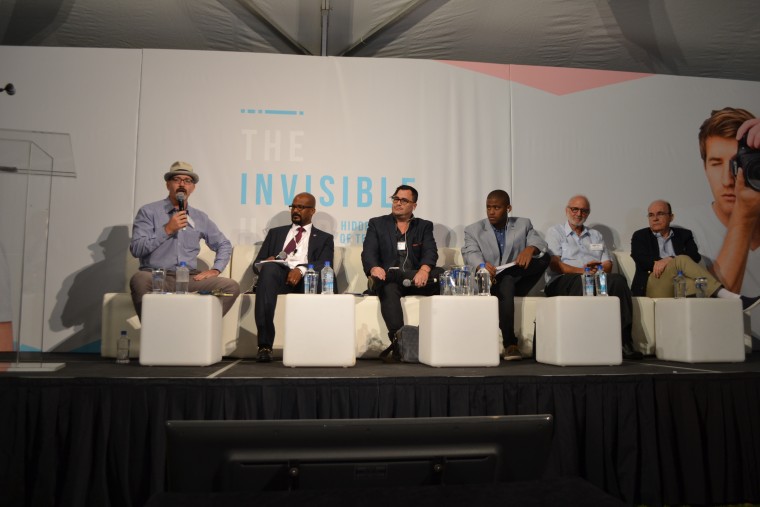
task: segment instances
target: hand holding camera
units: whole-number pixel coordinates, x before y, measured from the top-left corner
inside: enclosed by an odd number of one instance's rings
[[[748,131],[744,132],[738,144],[737,154],[731,161],[731,172],[736,179],[739,167],[743,170],[745,184],[754,190],[760,192],[760,149],[754,148],[749,145],[753,143],[748,143],[748,137],[752,132],[756,128],[760,127],[760,123],[753,123]]]

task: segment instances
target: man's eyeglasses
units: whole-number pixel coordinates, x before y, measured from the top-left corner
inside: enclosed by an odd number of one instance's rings
[[[194,184],[193,180],[189,178],[174,177],[170,179],[172,180],[171,181],[178,184],[183,184],[187,185]]]
[[[568,207],[572,214],[577,214],[579,213],[583,215],[587,215],[590,213],[590,209],[588,208]]]
[[[313,206],[295,205],[291,205],[288,207],[292,210],[296,210],[301,211],[307,209],[312,209],[315,207]]]
[[[671,213],[665,212],[659,212],[655,213],[648,213],[647,216],[650,220],[656,217],[658,218],[662,218],[667,217],[671,215]]]
[[[400,203],[404,205],[405,205],[409,204],[414,202],[404,198],[400,198],[396,196],[391,196],[390,198],[393,203]]]

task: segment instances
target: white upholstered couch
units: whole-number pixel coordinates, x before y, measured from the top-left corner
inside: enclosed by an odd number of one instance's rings
[[[367,279],[363,272],[361,264],[361,246],[335,247],[334,265],[339,292],[357,294],[355,308],[357,357],[376,357],[388,344],[387,331],[381,315],[379,301],[376,296],[360,295],[367,289]],[[129,279],[138,267],[137,260],[128,255],[124,293],[106,293],[103,300],[102,319],[101,356],[114,358],[116,350],[116,341],[122,328],[127,330],[130,337],[133,357],[139,355],[140,324],[133,309],[128,286]],[[254,315],[255,294],[242,294],[223,320],[223,355],[233,357],[255,357],[257,349],[256,329]],[[634,343],[645,355],[654,353],[654,300],[647,298],[634,298]],[[516,298],[515,311],[515,328],[521,351],[526,355],[532,355],[536,303],[542,295]],[[234,247],[231,262],[223,274],[239,281],[242,293],[248,291],[253,283],[252,263],[258,250],[258,245],[239,245]],[[415,325],[419,323],[419,297],[407,297],[402,300],[406,324]],[[459,248],[440,248],[438,266],[449,266],[463,263]],[[614,265],[631,281],[635,268],[628,252],[616,252],[617,261]],[[213,253],[203,245],[199,259],[199,270],[213,263]],[[282,326],[282,314],[276,311],[275,325]],[[274,349],[282,349],[280,332]]]

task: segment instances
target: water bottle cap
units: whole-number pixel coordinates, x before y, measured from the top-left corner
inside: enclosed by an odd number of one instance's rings
[[[180,267],[186,267],[186,263],[187,262],[184,261],[180,262]]]
[[[680,270],[678,270],[677,274],[680,275],[681,275],[684,273]]]
[[[314,265],[312,264],[308,264],[308,269],[313,269]]]
[[[584,271],[588,272],[589,270],[590,272],[590,268],[589,266],[585,266]]]
[[[485,268],[485,263],[481,263],[479,267],[481,268]]]
[[[330,261],[325,261],[324,265],[326,266],[324,267],[330,267],[331,264]]]

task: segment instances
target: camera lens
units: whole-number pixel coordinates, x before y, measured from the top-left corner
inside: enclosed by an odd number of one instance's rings
[[[747,153],[738,158],[739,165],[743,170],[746,184],[757,191],[760,191],[760,152],[754,150],[753,152]]]
[[[731,171],[736,178],[739,166],[742,168],[746,185],[755,190],[760,192],[760,150],[756,150],[748,147],[746,143],[746,136],[740,140],[736,156],[731,162]]]

